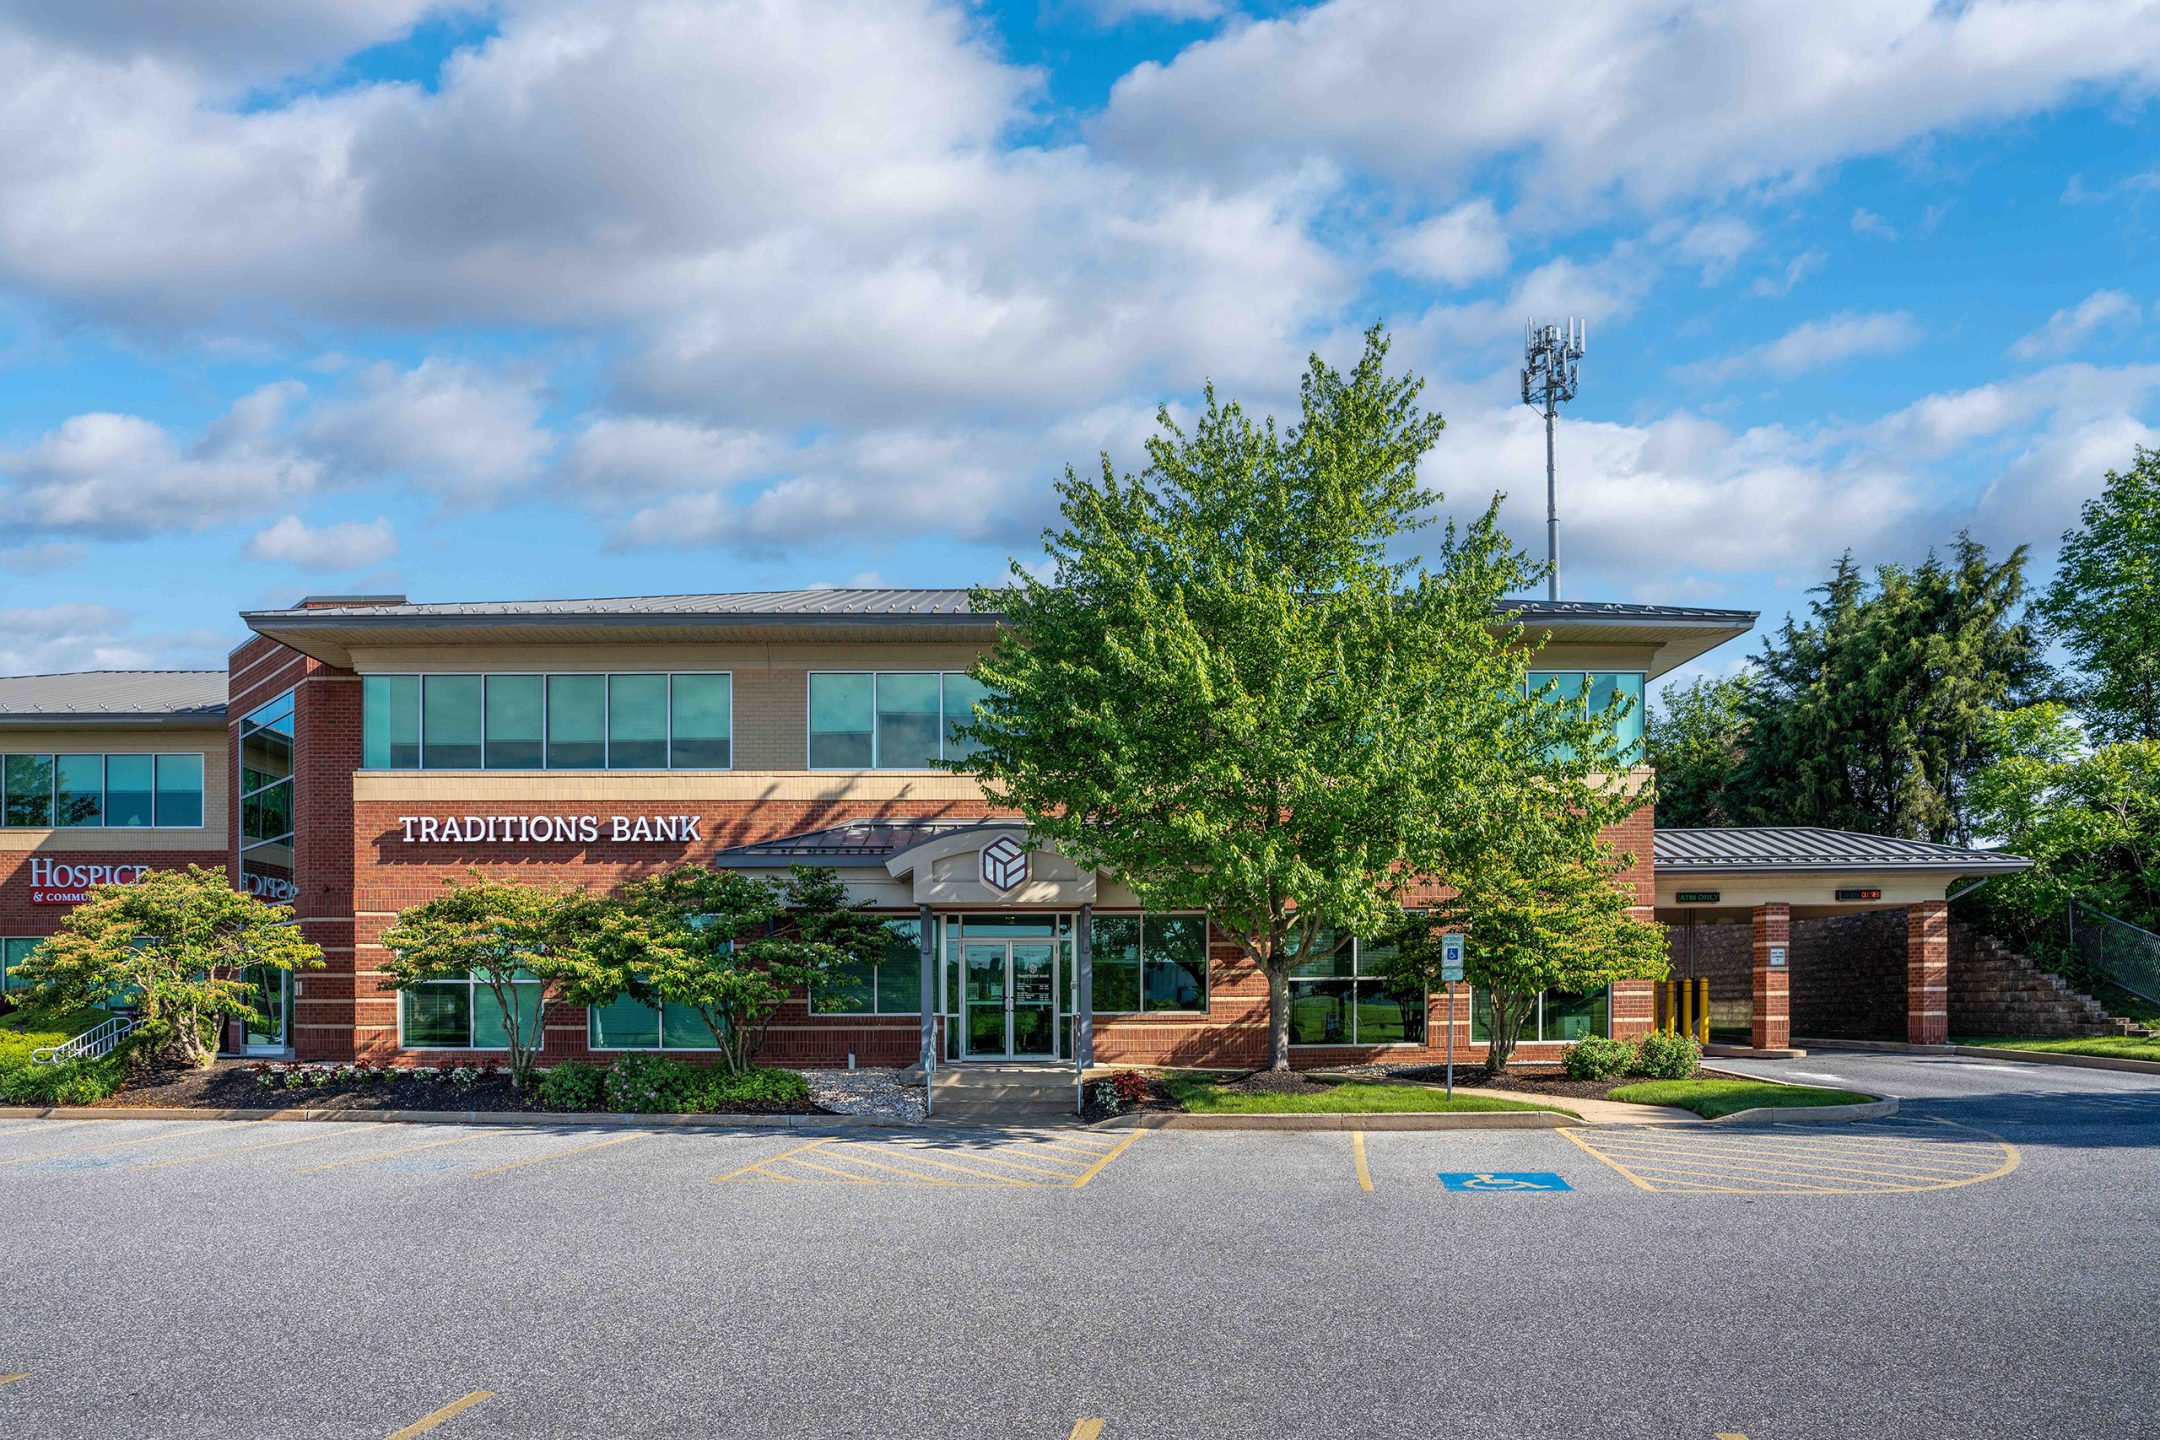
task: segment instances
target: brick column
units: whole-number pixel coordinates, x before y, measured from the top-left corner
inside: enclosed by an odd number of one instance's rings
[[[1906,911],[1907,947],[1906,1005],[1908,1043],[1942,1045],[1948,1042],[1949,926],[1946,900],[1932,900],[1909,906]]]
[[[1752,1045],[1757,1049],[1783,1049],[1790,1045],[1790,905],[1782,901],[1756,905],[1752,912]],[[1773,948],[1778,952],[1779,964],[1771,964]]]

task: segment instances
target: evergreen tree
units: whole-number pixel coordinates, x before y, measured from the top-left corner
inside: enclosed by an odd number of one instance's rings
[[[1948,842],[1971,839],[1964,790],[1989,757],[1989,718],[1997,709],[2022,702],[2048,678],[2033,632],[2017,612],[2024,593],[2024,546],[1995,562],[1978,542],[1961,533],[1948,562],[1931,553],[1920,567],[1880,566],[1871,580],[1845,555],[1830,580],[1815,589],[1806,621],[1787,620],[1756,659],[1757,679],[1746,700],[1747,750],[1733,793],[1744,797],[1747,823],[1808,824]]]
[[[1656,820],[1661,828],[1729,825],[1735,823],[1737,808],[1733,790],[1746,750],[1749,678],[1744,674],[1721,679],[1698,679],[1685,686],[1666,686],[1648,719],[1647,755],[1656,777]]]
[[[2128,472],[2109,471],[2102,495],[2083,504],[2080,527],[2064,534],[2060,565],[2053,583],[2035,607],[2076,660],[2080,674],[2072,695],[2087,733],[2101,741],[2160,741],[2160,451],[2139,447]]]

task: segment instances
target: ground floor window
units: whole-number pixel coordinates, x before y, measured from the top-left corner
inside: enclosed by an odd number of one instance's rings
[[[670,1002],[654,1006],[626,994],[605,1006],[588,1008],[588,1045],[594,1049],[649,1049],[713,1051],[719,1048],[710,1027],[694,1007]]]
[[[42,937],[0,938],[0,993],[12,993],[20,988],[14,978],[15,967],[28,956],[42,941]]]
[[[1290,981],[1290,1042],[1294,1045],[1388,1045],[1425,1043],[1427,1031],[1427,996],[1421,989],[1394,984],[1377,973],[1395,947],[1357,939],[1293,968]],[[1336,937],[1324,931],[1316,938],[1315,949],[1325,953]]]
[[[1094,914],[1090,928],[1093,1010],[1097,1014],[1148,1011],[1203,1012],[1208,1008],[1208,928],[1205,914]]]
[[[1610,987],[1583,993],[1541,992],[1519,1034],[1519,1041],[1574,1041],[1593,1036],[1610,1035]],[[1491,1012],[1487,995],[1481,990],[1473,993],[1471,1011],[1471,1039],[1477,1043],[1490,1040]]]
[[[886,951],[876,963],[851,962],[836,969],[822,981],[815,1014],[920,1014],[922,1006],[921,983],[921,922],[915,917],[888,919]]]
[[[425,982],[400,993],[400,1044],[409,1049],[502,1049],[508,1046],[502,1011],[487,983],[469,977]],[[537,1036],[545,985],[521,974],[513,989],[519,1009],[521,1030]]]

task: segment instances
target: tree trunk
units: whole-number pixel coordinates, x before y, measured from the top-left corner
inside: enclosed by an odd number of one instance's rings
[[[1287,969],[1277,964],[1266,969],[1269,991],[1269,1025],[1268,1070],[1286,1073],[1290,1068],[1290,1006]]]

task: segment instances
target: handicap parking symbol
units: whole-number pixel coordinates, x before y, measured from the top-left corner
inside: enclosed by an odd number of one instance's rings
[[[1555,1172],[1436,1172],[1446,1191],[1486,1193],[1570,1191],[1572,1187]]]

